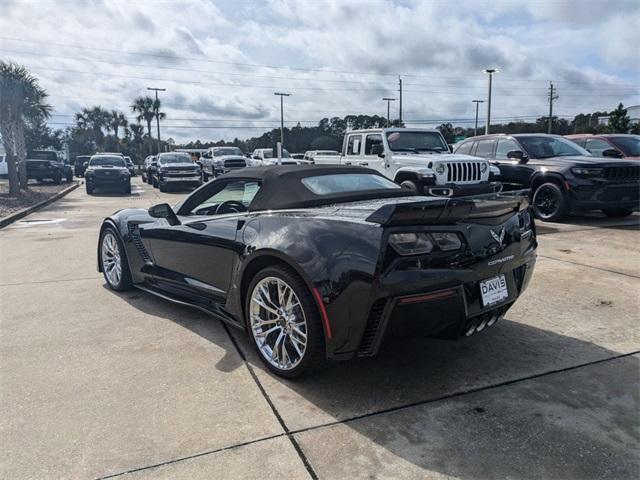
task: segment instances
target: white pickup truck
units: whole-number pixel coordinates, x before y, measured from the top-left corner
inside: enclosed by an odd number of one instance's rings
[[[496,192],[501,190],[501,184],[494,181],[500,174],[500,170],[485,159],[466,155],[452,154],[443,136],[436,130],[405,128],[389,128],[350,131],[345,134],[341,156],[315,156],[315,164],[331,164],[358,165],[374,169],[399,184],[423,194],[438,196],[454,196]]]

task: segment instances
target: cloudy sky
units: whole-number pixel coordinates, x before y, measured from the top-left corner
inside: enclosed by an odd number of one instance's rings
[[[219,0],[168,1],[164,0],[0,0],[0,58],[25,64],[41,81],[55,110],[51,125],[62,129],[80,108],[96,105],[123,110],[133,120],[129,107],[133,98],[146,93],[146,86],[167,88],[162,97],[167,115],[162,134],[178,141],[252,137],[279,125],[279,99],[272,94],[278,90],[293,94],[285,103],[286,125],[314,125],[320,118],[353,114],[387,114],[383,97],[398,97],[398,74],[403,78],[403,117],[408,124],[433,127],[444,121],[470,126],[476,111],[472,99],[486,99],[487,79],[481,69],[496,66],[500,71],[494,81],[492,119],[531,119],[546,114],[548,82],[553,81],[560,95],[554,110],[560,116],[613,108],[621,100],[625,105],[640,104],[640,1],[501,0],[486,1],[406,0]],[[394,103],[392,116],[397,117],[398,102]]]

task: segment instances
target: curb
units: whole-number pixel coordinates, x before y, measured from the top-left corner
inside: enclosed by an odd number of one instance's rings
[[[41,208],[50,204],[63,197],[80,186],[80,183],[74,183],[74,184],[50,197],[29,207],[25,208],[0,219],[0,229],[20,219]]]

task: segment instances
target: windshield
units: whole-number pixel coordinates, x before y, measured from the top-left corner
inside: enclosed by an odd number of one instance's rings
[[[640,136],[636,135],[631,136],[621,137],[610,137],[609,140],[612,143],[617,147],[627,156],[640,156]]]
[[[162,154],[158,159],[158,162],[161,164],[187,163],[191,163],[191,157],[187,154]]]
[[[317,195],[325,195],[349,192],[386,189],[396,190],[401,188],[400,186],[380,175],[354,173],[356,174],[337,174],[309,177],[302,179],[302,183],[310,190]]]
[[[337,155],[339,155],[340,154],[336,151],[319,151],[315,154],[318,156]]]
[[[29,151],[27,155],[27,159],[47,160],[52,161],[59,161],[58,157],[56,153],[52,151]]]
[[[264,150],[263,155],[265,159],[269,159],[274,158],[273,151],[271,150]],[[291,157],[288,151],[286,149],[282,151],[282,158],[291,158]]]
[[[230,147],[226,148],[220,148],[213,150],[213,155],[216,156],[222,156],[237,155],[242,156],[243,154],[241,150],[239,148],[235,147]]]
[[[592,156],[589,152],[572,142],[563,138],[552,136],[516,136],[517,140],[523,147],[530,158],[547,158],[559,156]]]
[[[90,159],[89,166],[105,166],[124,167],[125,163],[123,158],[118,156],[95,156]]]
[[[392,151],[409,151],[417,153],[424,151],[433,151],[437,152],[448,151],[448,147],[440,133],[434,132],[408,131],[398,132],[387,132],[387,140],[389,147]]]

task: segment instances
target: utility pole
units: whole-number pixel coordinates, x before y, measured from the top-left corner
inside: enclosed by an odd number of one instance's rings
[[[398,76],[399,84],[399,119],[400,125],[402,125],[403,111],[403,98],[402,79],[400,75]]]
[[[284,93],[274,92],[274,95],[280,96],[281,116],[281,147],[284,151],[284,123],[283,104],[283,98],[292,95],[289,93]]]
[[[165,88],[161,88],[147,87],[147,90],[154,91],[155,91],[155,99],[156,103],[153,105],[158,108],[156,108],[157,133],[158,141],[158,154],[161,153],[161,140],[160,135],[159,112],[159,105],[158,92],[161,91],[166,91],[166,89]]]
[[[554,94],[554,87],[552,82],[550,82],[548,97],[549,101],[549,111],[548,130],[548,134],[552,133],[553,110],[553,101],[559,98],[558,94],[556,89]]]
[[[390,98],[386,97],[381,100],[387,101],[387,116],[386,127],[388,128],[390,125],[390,104],[391,102],[397,100],[394,98]]]
[[[474,136],[477,136],[478,123],[479,105],[480,103],[484,103],[484,100],[472,100],[472,102],[476,104],[475,121]]]
[[[498,69],[492,68],[494,69],[487,69],[483,70],[484,73],[489,75],[488,88],[488,93],[487,120],[485,128],[485,135],[488,135],[490,132],[491,107],[492,85],[492,78],[493,74],[498,72]]]

